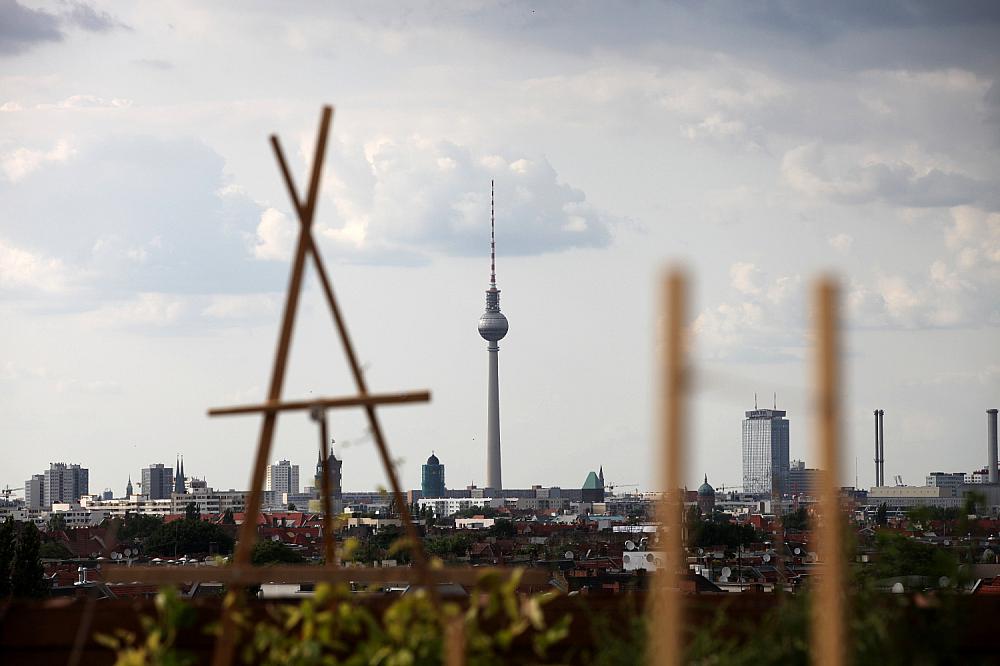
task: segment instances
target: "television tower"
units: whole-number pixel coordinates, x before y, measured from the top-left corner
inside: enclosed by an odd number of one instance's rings
[[[505,337],[508,330],[508,321],[501,312],[499,303],[500,291],[496,285],[495,260],[495,230],[494,185],[491,179],[491,267],[490,284],[486,292],[486,309],[478,323],[478,330],[481,337],[488,341],[489,367],[488,400],[487,476],[486,487],[502,491],[501,470],[498,368],[498,341]]]

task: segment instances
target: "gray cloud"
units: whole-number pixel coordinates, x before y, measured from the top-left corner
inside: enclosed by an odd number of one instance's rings
[[[95,32],[104,32],[119,28],[130,29],[128,26],[106,12],[96,10],[88,4],[81,2],[67,2],[68,9],[61,14],[67,23],[84,30]]]
[[[108,13],[96,10],[88,4],[81,2],[65,2],[65,9],[57,15],[23,6],[16,0],[0,0],[0,54],[11,55],[24,52],[42,43],[62,41],[65,37],[64,28],[72,27],[93,32],[104,32],[119,28],[130,29],[129,27]]]
[[[41,258],[30,265],[49,266],[54,260],[64,273],[76,273],[83,285],[98,289],[105,294],[141,292],[238,292],[268,290],[280,284],[282,271],[277,266],[255,260],[251,251],[254,233],[263,208],[225,180],[222,158],[202,143],[188,139],[163,140],[134,136],[116,137],[76,151],[64,159],[45,163],[12,182],[0,183],[0,202],[7,215],[2,238],[11,246]]]
[[[918,169],[904,161],[886,162],[872,161],[862,164],[839,164],[828,158],[822,146],[814,143],[791,149],[782,160],[782,172],[787,182],[800,191],[813,196],[823,196],[839,203],[860,204],[878,201],[906,207],[950,207],[964,205],[977,205],[989,210],[997,210],[1000,206],[997,194],[997,183],[975,178],[966,174],[934,168]]]
[[[16,54],[27,50],[40,43],[59,41],[64,37],[59,28],[59,18],[43,10],[36,10],[25,7],[14,0],[0,0],[0,54]]]

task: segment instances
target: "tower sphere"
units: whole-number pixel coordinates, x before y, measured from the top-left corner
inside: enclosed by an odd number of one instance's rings
[[[507,319],[503,313],[499,312],[485,311],[479,320],[478,329],[480,336],[488,341],[495,342],[505,337],[508,330],[508,323]]]

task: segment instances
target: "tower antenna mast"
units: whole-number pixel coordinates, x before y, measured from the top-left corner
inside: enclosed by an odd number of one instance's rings
[[[490,282],[491,286],[496,286],[495,263],[495,213],[494,182],[491,178],[491,277]]]

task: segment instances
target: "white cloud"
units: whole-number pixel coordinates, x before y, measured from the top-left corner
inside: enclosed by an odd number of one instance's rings
[[[273,294],[224,294],[209,297],[207,303],[201,310],[201,314],[207,318],[219,320],[239,320],[271,317],[275,316],[278,310],[278,300]]]
[[[253,249],[254,255],[257,259],[287,261],[291,256],[298,233],[297,229],[298,223],[290,219],[275,208],[267,208],[261,213],[260,220],[256,230],[256,241]]]
[[[74,156],[76,152],[72,145],[67,140],[59,140],[53,148],[47,151],[43,150],[34,150],[26,148],[18,148],[3,154],[0,158],[0,164],[7,179],[11,182],[17,182],[38,169],[46,163],[54,162],[58,163],[67,161]]]
[[[32,289],[44,292],[64,292],[70,288],[72,281],[71,272],[61,260],[34,253],[11,245],[0,239],[0,289]]]
[[[849,234],[841,233],[832,236],[827,239],[828,244],[837,251],[845,254],[849,252],[853,244],[854,238]]]
[[[85,318],[101,326],[116,327],[120,326],[131,327],[164,327],[177,323],[188,312],[188,303],[186,299],[178,295],[159,293],[139,293],[131,300],[107,304],[85,315]]]
[[[324,182],[326,197],[317,220],[317,235],[328,240],[338,254],[368,261],[423,261],[435,254],[463,255],[482,252],[488,242],[490,211],[490,180],[496,180],[497,241],[507,254],[534,254],[576,247],[601,247],[609,244],[615,220],[588,202],[583,192],[560,181],[555,169],[544,157],[532,155],[500,155],[445,140],[414,135],[398,139],[383,136],[360,143],[341,136],[332,147],[332,155]],[[297,227],[275,211],[267,211],[258,226],[256,257],[277,259],[289,256]]]

